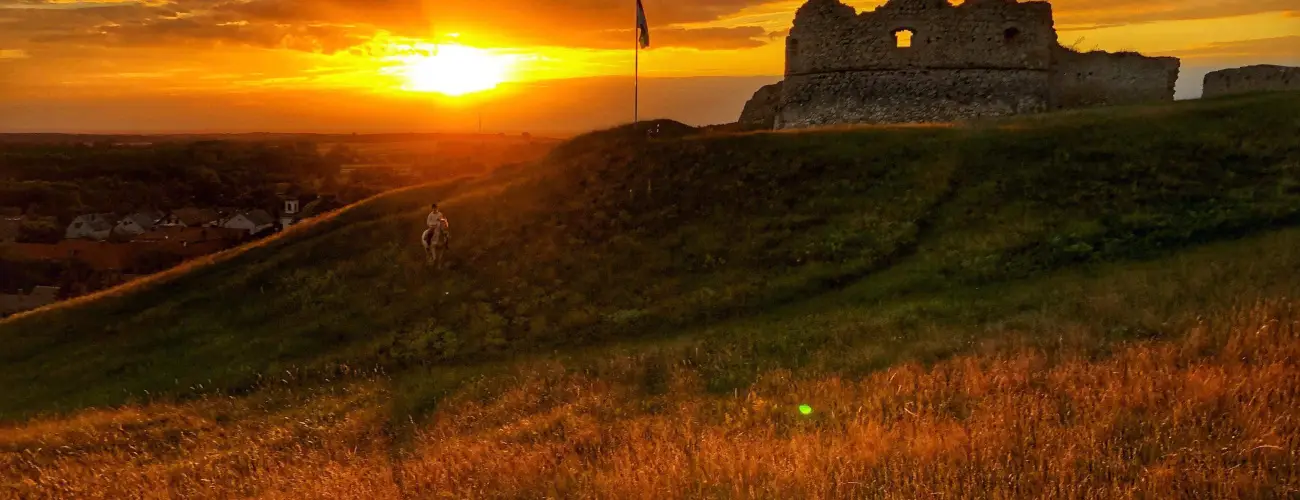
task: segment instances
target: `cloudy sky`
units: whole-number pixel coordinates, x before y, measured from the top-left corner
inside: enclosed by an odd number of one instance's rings
[[[465,130],[482,126],[489,131],[572,132],[631,120],[633,0],[0,0],[0,131],[138,132],[295,131],[352,132]],[[651,26],[652,48],[641,53],[642,117],[670,117],[698,125],[732,121],[755,88],[777,80],[782,69],[783,35],[802,0],[643,0]],[[1130,50],[1184,58],[1179,98],[1198,97],[1201,78],[1208,70],[1261,63],[1300,65],[1300,0],[1053,0],[1061,43],[1085,49]],[[848,1],[860,10],[874,8],[881,0]]]

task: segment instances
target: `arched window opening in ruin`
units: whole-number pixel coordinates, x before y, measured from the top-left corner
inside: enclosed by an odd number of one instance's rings
[[[893,32],[896,43],[896,47],[901,48],[908,48],[912,47],[913,39],[915,35],[914,31],[910,29],[900,29]]]
[[[799,44],[797,39],[790,39],[787,48],[788,56],[793,57],[798,55],[798,50]]]
[[[1019,29],[1015,27],[1011,27],[1004,31],[1004,40],[1007,42],[1013,42],[1018,38],[1021,33]]]

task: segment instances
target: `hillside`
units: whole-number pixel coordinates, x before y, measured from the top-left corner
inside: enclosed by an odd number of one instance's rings
[[[535,165],[480,178],[390,193],[266,241],[122,290],[0,323],[0,416],[15,423],[0,433],[16,486],[31,468],[67,467],[59,486],[101,492],[160,484],[216,495],[201,480],[229,482],[235,466],[247,495],[330,487],[386,495],[453,490],[503,497],[551,488],[561,496],[843,496],[868,483],[899,493],[943,490],[953,494],[1122,496],[1169,490],[1242,496],[1300,488],[1295,446],[1300,440],[1294,322],[1300,226],[1300,98],[1278,93],[1159,106],[1091,110],[952,127],[834,129],[794,133],[710,134],[665,122],[652,141],[625,127],[575,138]],[[454,231],[449,269],[438,275],[424,269],[417,239],[428,202],[440,199]],[[88,476],[115,467],[127,443],[160,446],[116,481]],[[37,438],[81,451],[20,459]],[[335,482],[310,486],[312,471],[322,470]],[[60,415],[126,403],[144,406]],[[201,457],[207,465],[178,465],[179,457]],[[1009,475],[1027,490],[1002,490]],[[309,450],[290,459],[285,446]],[[1231,445],[1235,458],[1212,452]],[[790,410],[811,403],[807,416]]]

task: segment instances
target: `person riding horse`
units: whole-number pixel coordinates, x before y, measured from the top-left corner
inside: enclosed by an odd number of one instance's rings
[[[422,236],[422,241],[428,256],[428,261],[437,268],[441,268],[445,251],[449,244],[449,225],[447,219],[440,211],[437,203],[433,203],[431,211],[426,218],[426,230]]]

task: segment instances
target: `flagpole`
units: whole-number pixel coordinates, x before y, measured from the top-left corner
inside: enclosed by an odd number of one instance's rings
[[[640,38],[640,6],[634,2],[634,98],[634,126],[639,123],[639,60]]]

